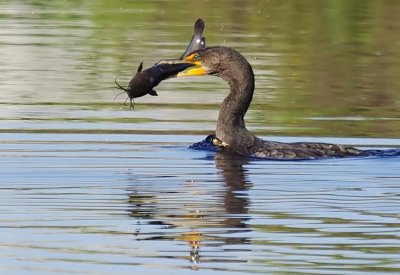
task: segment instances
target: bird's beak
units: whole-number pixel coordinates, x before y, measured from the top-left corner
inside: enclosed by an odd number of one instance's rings
[[[184,57],[182,61],[183,63],[192,64],[193,66],[188,68],[188,69],[182,71],[177,74],[177,77],[188,76],[194,76],[203,75],[207,74],[206,69],[201,62],[202,61],[196,60],[193,59],[194,54],[191,54],[190,56]]]
[[[194,76],[203,75],[207,74],[207,70],[205,66],[202,64],[200,60],[196,60],[195,57],[199,55],[196,53],[192,53],[182,59],[176,60],[161,60],[156,64],[187,64],[192,66],[180,72],[176,75],[176,77],[189,76]]]

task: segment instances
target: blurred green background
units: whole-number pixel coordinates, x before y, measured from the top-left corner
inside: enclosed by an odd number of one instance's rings
[[[8,1],[0,3],[0,77],[1,131],[98,131],[132,131],[176,133],[206,133],[213,131],[219,105],[229,89],[223,81],[214,77],[203,77],[167,80],[156,88],[160,97],[146,97],[138,99],[136,109],[132,112],[122,105],[123,97],[113,102],[115,94],[111,89],[116,74],[124,85],[142,60],[147,68],[159,59],[177,57],[184,51],[192,34],[194,20],[202,17],[207,24],[204,33],[208,46],[221,45],[235,48],[248,59],[256,74],[256,90],[253,102],[246,118],[248,127],[262,135],[348,136],[369,137],[400,137],[400,19],[400,0],[317,0],[185,1],[181,0],[165,1],[56,1]]]

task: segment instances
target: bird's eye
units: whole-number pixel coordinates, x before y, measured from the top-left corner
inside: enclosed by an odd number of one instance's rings
[[[195,54],[193,58],[195,58],[193,59],[197,61],[200,60],[200,58],[199,54]]]

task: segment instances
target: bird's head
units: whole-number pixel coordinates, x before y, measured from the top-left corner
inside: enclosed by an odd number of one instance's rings
[[[194,51],[183,58],[179,60],[161,60],[158,64],[166,62],[171,63],[185,63],[192,64],[192,66],[178,73],[176,77],[188,76],[211,75],[216,75],[226,80],[230,80],[234,77],[240,77],[242,72],[243,66],[250,66],[245,58],[239,52],[227,47],[218,46],[216,47],[210,47]]]

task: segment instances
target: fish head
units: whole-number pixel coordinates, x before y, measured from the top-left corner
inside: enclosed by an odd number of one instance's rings
[[[141,97],[145,95],[151,91],[153,87],[152,82],[151,75],[148,74],[147,70],[143,71],[143,62],[141,62],[138,68],[136,73],[132,78],[130,81],[127,89],[129,90],[128,96],[131,98],[136,98]]]

